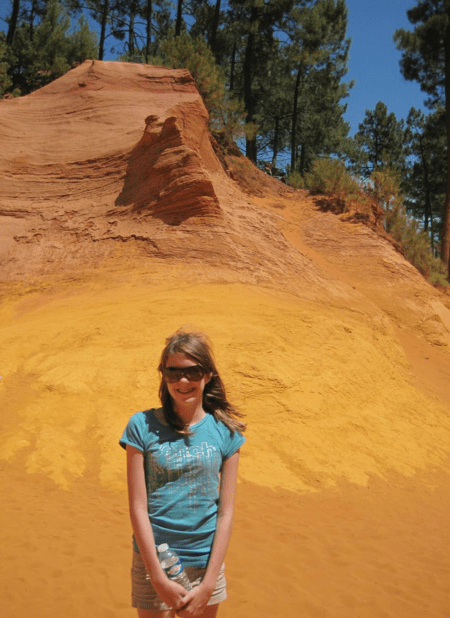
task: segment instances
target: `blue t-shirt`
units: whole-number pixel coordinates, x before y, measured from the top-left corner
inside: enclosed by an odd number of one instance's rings
[[[156,544],[166,543],[178,553],[184,565],[206,567],[211,548],[216,526],[219,491],[219,477],[223,461],[235,453],[246,440],[238,431],[232,433],[225,424],[215,419],[209,412],[201,421],[190,427],[191,436],[180,434],[157,420],[154,409],[133,414],[127,425],[120,441],[122,448],[130,445],[143,452],[148,501],[148,512]]]

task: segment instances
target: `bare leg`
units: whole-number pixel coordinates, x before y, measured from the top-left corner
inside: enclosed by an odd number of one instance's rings
[[[219,608],[219,604],[213,604],[215,605],[210,605],[205,608],[205,611],[197,618],[215,618],[217,614]]]
[[[206,607],[204,611],[200,614],[196,614],[195,618],[215,618],[218,612],[219,606],[219,604],[214,604]],[[146,617],[141,617],[144,618],[148,618]]]
[[[172,610],[168,610],[164,611],[154,610],[138,609],[138,618],[175,618],[175,612]]]

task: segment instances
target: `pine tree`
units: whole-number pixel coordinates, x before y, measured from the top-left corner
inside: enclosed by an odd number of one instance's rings
[[[112,33],[117,40],[124,41],[122,54],[118,57],[121,61],[140,62],[150,63],[152,57],[156,55],[160,46],[173,32],[173,26],[174,22],[171,16],[171,8],[169,0],[126,0],[115,0],[115,11],[113,16],[114,28]]]
[[[446,195],[443,215],[441,245],[441,258],[446,268],[450,271],[450,0],[418,0],[415,6],[407,12],[408,19],[415,27],[414,31],[397,30],[393,36],[398,49],[402,50],[403,54],[400,65],[402,73],[406,79],[418,81],[422,90],[429,94],[427,105],[432,109],[440,105],[444,106],[446,118],[447,152],[447,178]]]
[[[342,117],[346,107],[339,102],[347,96],[353,83],[343,83],[342,78],[346,75],[350,40],[346,38],[347,18],[347,10],[345,0],[319,0],[311,7],[294,8],[290,25],[290,42],[289,50],[292,60],[291,77],[292,81],[291,150],[291,170],[298,168],[303,173],[308,166],[318,154],[330,154],[337,149],[349,131],[349,126],[344,123]],[[300,162],[297,166],[298,146],[300,144]]]
[[[8,73],[11,80],[13,88],[20,90],[21,94],[26,94],[43,86],[64,74],[75,64],[83,61],[87,58],[95,57],[97,42],[96,34],[90,31],[85,19],[81,17],[76,28],[72,32],[70,16],[58,0],[49,0],[45,14],[40,22],[31,26],[29,21],[22,21],[17,28],[10,51],[11,60]]]
[[[82,12],[87,12],[93,20],[99,24],[99,38],[98,51],[95,56],[100,60],[104,60],[106,42],[107,38],[113,35],[117,40],[123,40],[125,36],[123,31],[124,23],[121,11],[124,3],[120,0],[66,0],[67,7],[72,14],[78,15]]]
[[[258,159],[263,158],[264,162],[264,169],[267,169],[267,161],[271,159],[270,168],[276,168],[279,153],[288,149],[290,144],[289,134],[292,105],[290,72],[285,50],[280,46],[275,48],[268,64],[267,82],[270,86],[270,95],[262,99],[257,116],[258,128],[257,147]]]
[[[227,20],[227,16],[226,11],[228,7],[224,0],[216,0],[211,4],[205,0],[191,0],[189,4],[190,10],[190,14],[194,21],[191,26],[189,32],[194,38],[200,34],[208,44],[218,64],[221,65],[226,64],[224,56],[231,54],[232,44],[231,39],[226,31],[231,24]]]
[[[271,95],[270,82],[267,78],[270,69],[271,61],[279,44],[277,34],[293,5],[293,0],[274,0],[270,2],[262,2],[258,0],[230,0],[227,16],[228,24],[228,32],[234,37],[230,49],[231,54],[229,71],[230,86],[239,98],[244,101],[248,131],[246,137],[246,155],[255,163],[257,159],[257,127],[262,103]]]
[[[12,6],[12,10],[11,14],[9,18],[8,30],[6,38],[6,44],[11,45],[13,41],[19,17],[20,7],[20,0],[13,0]]]
[[[145,25],[145,43],[142,55],[145,63],[149,63],[152,55],[156,54],[161,43],[166,40],[172,27],[171,8],[169,0],[143,0],[143,4],[140,5],[139,14],[144,19]]]
[[[346,37],[347,13],[345,0],[301,0],[294,3],[289,0],[262,3],[257,0],[230,0],[228,12],[217,33],[218,60],[225,69],[230,89],[244,101],[247,127],[246,155],[255,162],[259,156],[270,157],[269,150],[273,152],[272,162],[274,166],[279,152],[288,148],[291,152],[291,167],[305,171],[316,156],[342,151],[349,127],[343,120],[345,106],[341,101],[347,96],[352,84],[341,81],[346,72],[350,42]]]
[[[6,43],[6,39],[2,33],[0,33],[0,98],[9,90],[12,85],[12,81],[8,73],[9,67],[9,63],[7,57],[7,51],[8,47]]]
[[[47,10],[48,0],[12,0],[12,8],[11,13],[8,18],[8,29],[6,39],[7,44],[11,46],[13,42],[16,31],[19,25],[28,24],[28,36],[32,41],[34,34],[34,30],[37,24],[41,21]]]
[[[354,138],[355,145],[360,152],[359,160],[352,160],[354,171],[367,177],[375,170],[385,166],[395,168],[399,171],[405,167],[406,153],[404,146],[405,132],[403,120],[398,121],[394,113],[388,113],[387,106],[379,100],[374,110],[367,110],[363,122],[359,124],[359,129]]]
[[[410,163],[407,169],[404,183],[405,189],[405,203],[408,210],[418,219],[422,219],[424,230],[430,234],[431,245],[434,250],[436,236],[440,236],[442,220],[442,215],[445,198],[445,114],[443,109],[438,110],[432,114],[425,116],[421,111],[411,108],[407,120],[407,133],[408,157]]]

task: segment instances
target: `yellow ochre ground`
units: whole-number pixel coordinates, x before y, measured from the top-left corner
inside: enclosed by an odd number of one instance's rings
[[[247,444],[242,448],[235,530],[227,564],[231,599],[221,608],[221,616],[319,616],[339,618],[423,617],[442,618],[448,615],[448,503],[448,450],[450,442],[450,405],[415,385],[410,363],[391,326],[358,312],[306,301],[285,293],[240,284],[200,283],[190,280],[183,268],[155,262],[147,272],[140,268],[130,272],[107,270],[78,281],[26,291],[16,287],[1,304],[2,381],[0,386],[2,493],[4,500],[1,518],[2,551],[1,574],[2,618],[70,616],[134,616],[129,604],[130,528],[127,517],[124,454],[117,441],[131,413],[157,404],[158,377],[156,368],[165,337],[183,324],[209,333],[230,397],[248,416]]]

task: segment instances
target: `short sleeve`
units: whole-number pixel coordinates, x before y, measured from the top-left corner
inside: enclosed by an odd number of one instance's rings
[[[231,457],[242,445],[246,441],[243,435],[237,431],[233,433],[229,432],[229,438],[224,446],[223,455],[224,459]]]
[[[143,452],[144,452],[145,448],[144,440],[143,435],[143,424],[141,420],[142,413],[137,413],[132,416],[129,421],[124,431],[119,443],[125,450],[128,444],[129,445]]]

